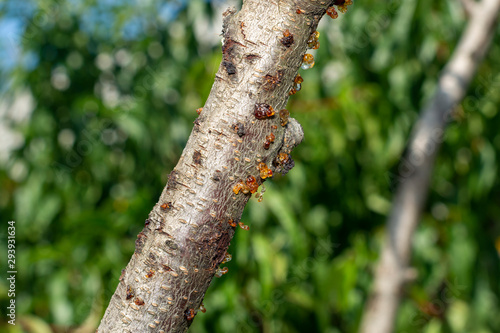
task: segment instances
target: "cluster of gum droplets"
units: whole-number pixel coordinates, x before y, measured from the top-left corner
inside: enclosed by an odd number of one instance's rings
[[[225,274],[228,272],[228,268],[226,267],[222,268],[218,267],[215,274],[218,277],[223,277],[221,276]],[[226,252],[225,256],[222,262],[220,263],[222,264],[226,263],[232,260],[232,255]]]
[[[241,180],[233,187],[233,191],[236,195],[240,192],[247,193],[255,193],[259,187],[254,176],[248,176],[245,183]],[[266,104],[255,104],[254,115],[257,119],[265,119],[274,116],[275,112],[272,107]],[[318,31],[314,31],[309,38],[307,42],[308,48],[315,50],[320,47],[319,38],[320,34]],[[301,68],[305,70],[313,67],[315,63],[313,55],[307,53],[303,56]],[[260,178],[265,179],[272,176],[273,174],[265,163],[260,163],[257,167],[260,173]],[[352,5],[353,0],[336,0],[334,4],[340,12],[345,13],[347,10],[347,6]],[[294,84],[289,94],[293,95],[301,90],[301,86],[303,79],[299,73],[294,80]],[[289,115],[289,111],[284,109],[279,112],[281,126],[286,126]],[[333,6],[326,9],[326,14],[333,19],[337,18],[338,14]],[[221,277],[228,272],[228,267],[218,268],[216,271],[215,276]],[[274,140],[274,134],[267,136],[264,148],[268,149],[270,145]],[[233,257],[227,252],[221,264],[229,262]],[[284,38],[291,39],[289,43],[293,43],[293,38],[288,30],[284,33]],[[265,188],[263,187],[261,192],[257,193],[258,201],[261,202]],[[286,154],[280,154],[278,160],[284,160],[290,157]],[[239,226],[245,230],[250,228],[241,222],[238,222]],[[228,221],[232,227],[236,227],[236,223],[232,219]],[[206,311],[202,303],[199,309],[202,313]],[[204,109],[200,108],[196,110],[199,115]]]
[[[314,55],[306,53],[303,57],[302,62],[301,68],[305,70],[313,67],[315,63],[314,60]],[[319,32],[316,31],[311,34],[307,43],[308,44],[308,48],[313,49],[318,49],[320,45],[318,40],[319,38]],[[347,6],[352,5],[354,1],[350,0],[335,0],[334,4],[341,13],[345,13],[347,10]],[[326,14],[332,18],[332,19],[336,19],[338,17],[338,13],[333,5],[326,10]],[[300,83],[295,82],[295,85],[293,89],[296,92],[300,90]]]

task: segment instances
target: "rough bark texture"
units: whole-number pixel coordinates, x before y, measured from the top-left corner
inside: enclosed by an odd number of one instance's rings
[[[389,333],[394,331],[394,326],[404,284],[416,275],[409,267],[413,234],[425,203],[435,159],[440,146],[444,138],[444,132],[454,109],[462,100],[477,69],[488,49],[496,27],[496,23],[500,9],[500,0],[482,0],[481,2],[467,1],[470,20],[457,47],[439,79],[436,93],[422,113],[409,143],[405,160],[409,162],[403,174],[399,174],[397,190],[393,201],[391,213],[387,222],[386,241],[376,271],[373,290],[361,324],[360,333]]]
[[[281,126],[278,113],[287,103],[288,95],[307,47],[307,40],[332,1],[245,1],[240,12],[230,8],[224,14],[222,60],[210,94],[200,115],[195,121],[191,135],[177,165],[171,173],[167,184],[136,240],[136,249],[127,267],[122,272],[119,283],[97,331],[104,332],[185,332],[192,322],[207,289],[227,250],[250,194],[234,193],[233,188],[240,180],[245,182],[249,176],[254,176],[258,184],[263,183],[257,165],[263,161],[274,173],[288,171],[294,164],[288,154],[277,158],[280,153],[289,154],[294,147],[302,141],[302,127],[291,118],[286,126]],[[274,116],[258,120],[253,113],[260,102],[272,106],[276,112]],[[275,141],[265,150],[264,144],[269,133],[275,134]],[[292,38],[284,32],[288,29]]]

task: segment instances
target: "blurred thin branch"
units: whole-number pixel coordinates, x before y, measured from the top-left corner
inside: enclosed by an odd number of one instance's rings
[[[460,0],[461,3],[464,9],[464,10],[468,16],[472,16],[476,10],[477,8],[477,4],[475,0]]]
[[[474,5],[478,7],[471,13],[470,20],[453,55],[440,76],[436,93],[422,112],[408,145],[405,158],[410,164],[403,174],[399,174],[398,182],[391,213],[387,222],[386,241],[376,270],[373,289],[360,326],[360,333],[384,333],[393,332],[398,308],[401,298],[404,284],[416,276],[415,272],[409,268],[412,238],[420,217],[427,195],[435,158],[443,140],[446,125],[453,116],[453,111],[462,100],[474,75],[489,47],[496,28],[496,23],[500,9],[500,0],[484,0]],[[467,5],[471,5],[470,1],[466,1]]]

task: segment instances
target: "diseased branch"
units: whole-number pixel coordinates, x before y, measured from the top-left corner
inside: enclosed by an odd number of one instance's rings
[[[321,1],[292,0],[272,1],[246,0],[240,12],[230,9],[224,13],[222,59],[212,90],[200,115],[195,121],[193,130],[177,165],[169,176],[168,183],[138,236],[135,252],[120,277],[120,281],[97,331],[102,333],[115,332],[183,332],[187,330],[199,308],[209,284],[224,258],[246,202],[268,175],[267,167],[274,172],[286,172],[294,166],[289,152],[302,141],[302,127],[293,119],[280,119],[277,111],[284,108],[307,46],[308,39],[329,6],[342,0]],[[266,141],[273,133],[274,143]],[[266,170],[262,178],[260,172]]]
[[[445,128],[452,115],[453,109],[461,102],[472,79],[490,44],[493,37],[500,8],[500,0],[483,0],[476,4],[465,31],[452,57],[440,76],[436,93],[423,111],[409,142],[406,158],[411,164],[412,168],[398,178],[398,184],[386,230],[386,241],[375,274],[373,290],[362,320],[360,328],[360,333],[388,333],[394,331],[394,324],[404,285],[414,274],[409,268],[411,252],[412,237],[420,217],[426,198],[435,158],[444,137]]]

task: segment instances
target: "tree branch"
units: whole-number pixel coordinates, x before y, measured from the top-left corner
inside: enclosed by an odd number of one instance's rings
[[[465,12],[468,17],[472,16],[476,10],[477,6],[477,4],[475,0],[460,0],[460,1]]]
[[[500,8],[500,0],[482,0],[475,8],[465,31],[451,59],[440,76],[436,93],[422,113],[409,143],[405,160],[410,162],[411,166],[407,173],[400,175],[391,213],[388,219],[386,233],[386,242],[383,248],[380,261],[377,266],[374,281],[374,287],[360,326],[360,333],[388,333],[394,331],[394,324],[404,285],[413,274],[409,267],[411,252],[412,237],[425,202],[435,158],[443,140],[445,128],[452,115],[453,109],[461,102],[472,79],[490,44],[493,37]]]
[[[294,165],[289,152],[302,141],[302,127],[290,117],[287,124],[278,117],[278,111],[285,107],[295,77],[307,47],[307,40],[328,8],[334,1],[308,1],[304,0],[268,1],[246,0],[240,12],[231,9],[224,12],[222,59],[212,90],[200,115],[195,121],[193,130],[177,165],[170,174],[167,185],[149,216],[136,242],[136,250],[122,275],[97,332],[184,332],[192,322],[213,277],[223,260],[244,208],[250,196],[263,181],[257,166],[262,162],[274,172],[286,172]],[[266,137],[273,133],[276,139],[265,148]],[[277,113],[272,115],[271,107]]]

